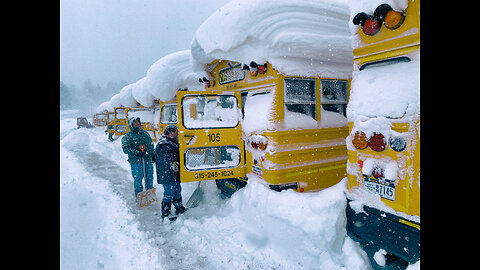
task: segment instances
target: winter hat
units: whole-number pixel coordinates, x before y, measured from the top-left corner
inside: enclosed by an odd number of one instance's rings
[[[178,130],[177,126],[172,124],[170,125],[169,125],[165,128],[164,133],[166,135],[167,135],[171,132],[174,132]]]

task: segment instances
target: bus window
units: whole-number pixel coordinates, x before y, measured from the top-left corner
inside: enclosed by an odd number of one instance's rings
[[[240,162],[240,149],[236,146],[218,146],[216,147],[191,148],[186,151],[185,156],[185,165],[187,169],[191,171],[198,170],[213,169],[226,168],[230,168],[237,167]]]
[[[311,117],[316,120],[317,119],[316,112],[316,97],[315,92],[316,86],[315,79],[285,78],[285,106],[288,111],[295,112],[307,115]]]
[[[347,98],[347,88],[348,84],[347,80],[321,80],[321,91],[322,95],[321,99],[322,107],[325,110],[339,113],[346,116]]]
[[[115,113],[114,118],[117,119],[126,119],[126,108],[115,108]]]
[[[191,96],[185,96],[182,101],[183,125],[188,129],[222,128],[229,128],[236,127],[239,123],[237,98],[232,95],[193,95]]]
[[[177,123],[177,105],[175,104],[171,104],[173,105],[166,105],[162,108],[161,117],[161,123],[164,124],[173,124]]]

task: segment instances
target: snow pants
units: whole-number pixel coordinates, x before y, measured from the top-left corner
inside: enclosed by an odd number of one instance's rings
[[[138,193],[143,191],[143,185],[142,180],[144,177],[143,162],[139,162],[141,163],[131,163],[130,162],[132,175],[134,179],[134,186],[135,196],[136,198]],[[144,190],[152,189],[153,187],[153,166],[151,162],[145,161],[145,175],[146,189]]]
[[[162,202],[168,203],[169,202],[173,202],[173,200],[182,198],[181,193],[181,185],[180,181],[174,181],[176,182],[162,184],[164,191]]]

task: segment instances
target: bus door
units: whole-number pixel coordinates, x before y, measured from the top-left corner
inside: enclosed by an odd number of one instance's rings
[[[115,107],[114,110],[114,117],[115,133],[114,131],[115,136],[121,136],[127,133],[127,108],[123,107]]]
[[[241,117],[241,95],[239,91],[179,91],[177,100],[178,104],[178,118],[180,154],[180,170],[182,182],[186,182],[244,177],[246,173],[244,146],[240,121]]]

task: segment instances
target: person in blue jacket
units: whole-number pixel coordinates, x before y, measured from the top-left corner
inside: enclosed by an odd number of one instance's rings
[[[168,217],[171,213],[171,204],[173,203],[175,210],[175,216],[188,210],[182,205],[181,184],[180,180],[179,161],[178,127],[174,125],[168,125],[165,129],[155,148],[156,161],[157,181],[158,184],[162,184],[164,191],[162,202],[162,218]]]
[[[141,126],[141,122],[140,118],[132,118],[134,117],[128,119],[128,123],[130,130],[128,133],[123,136],[121,143],[123,152],[128,155],[128,161],[131,166],[131,172],[134,179],[134,190],[136,198],[138,193],[143,191],[142,179],[145,177],[146,190],[153,188],[153,167],[152,162],[155,162],[154,157],[155,159],[154,145],[150,136]]]

